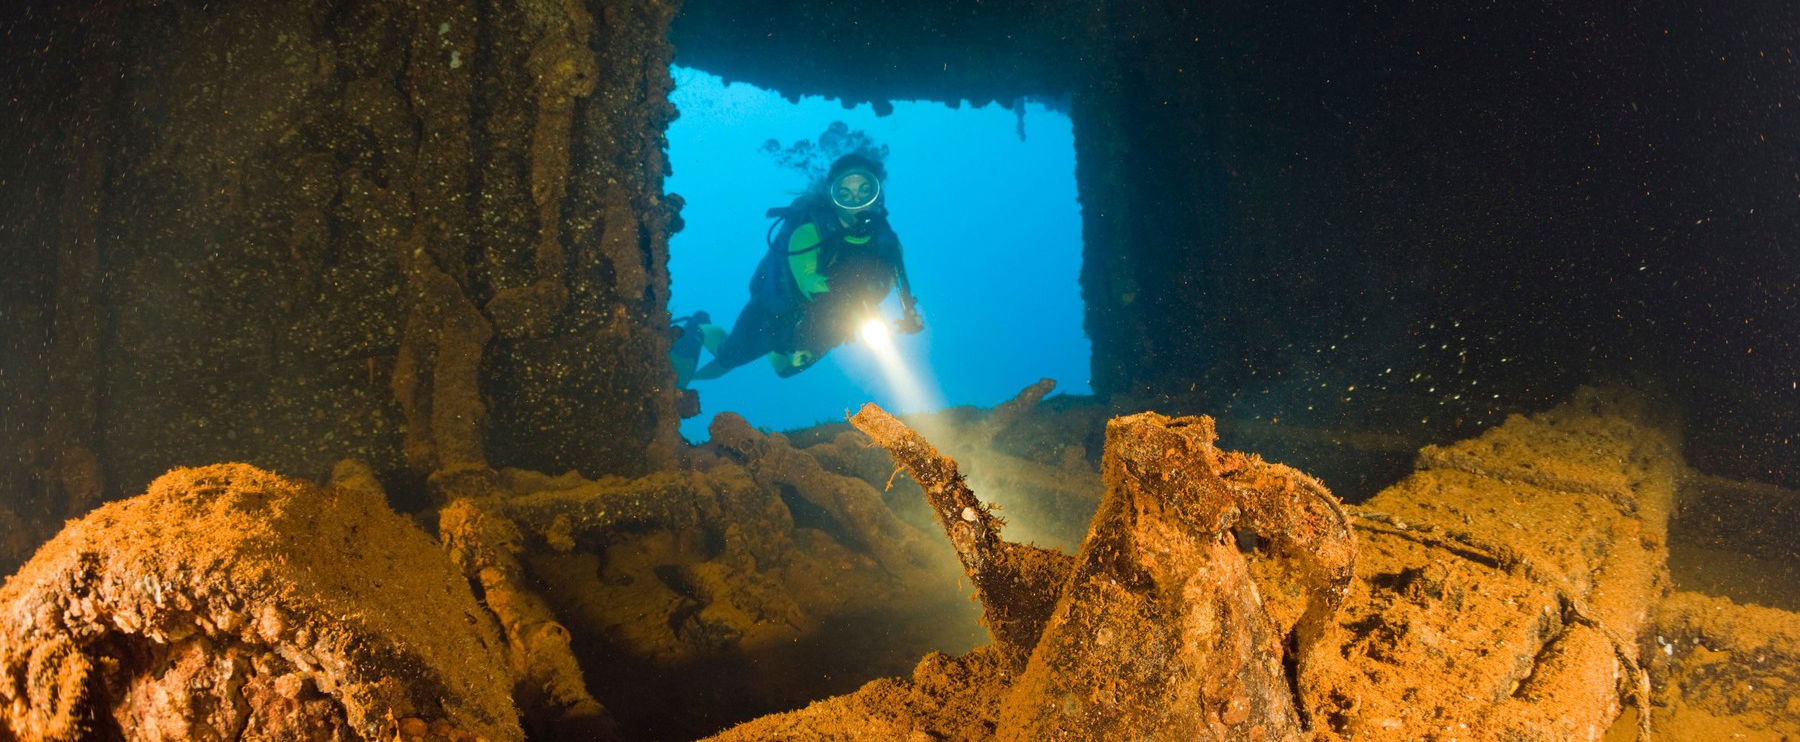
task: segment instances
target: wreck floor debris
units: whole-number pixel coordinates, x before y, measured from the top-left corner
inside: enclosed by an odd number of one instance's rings
[[[1416,473],[1355,509],[1359,544],[1355,580],[1312,662],[1297,663],[1296,694],[1315,717],[1305,736],[1316,739],[1599,739],[1610,733],[1615,740],[1644,736],[1635,711],[1620,716],[1621,704],[1649,702],[1637,638],[1651,628],[1654,609],[1668,582],[1664,568],[1668,516],[1682,466],[1664,424],[1636,398],[1586,391],[1555,411],[1516,418],[1476,439],[1422,451]],[[756,720],[720,735],[718,740],[903,738],[958,739],[1027,738],[1007,710],[1024,691],[1020,672],[1006,662],[1005,639],[997,632],[995,648],[960,658],[926,657],[909,680],[886,680],[797,711]],[[1166,700],[1168,683],[1138,683],[1116,664],[1091,671],[1123,718]],[[1296,579],[1257,549],[1249,559],[1269,616],[1296,615]],[[1152,738],[1206,738],[1192,728],[1150,724],[1131,728]],[[1066,717],[1083,713],[1081,701],[1038,699],[1033,708]],[[1104,657],[1097,627],[1074,652]],[[1296,738],[1297,730],[1275,726],[1268,738]],[[1678,711],[1674,729],[1696,718]],[[1732,720],[1738,730],[1767,722]],[[980,510],[969,526],[988,523]]]
[[[1344,507],[1304,472],[1214,447],[1231,423],[1145,414],[1108,419],[1102,406],[1049,405],[1046,381],[989,413],[957,412],[903,422],[870,407],[845,425],[779,436],[721,415],[710,444],[686,451],[683,466],[636,478],[589,479],[508,469],[473,477],[436,514],[437,541],[390,510],[368,469],[345,461],[322,488],[237,464],[173,471],[140,497],[105,506],[66,528],[1,589],[0,735],[29,740],[92,738],[520,739],[923,740],[1106,738],[1128,733],[1150,739],[1644,739],[1643,708],[1649,708],[1649,739],[1784,739],[1800,733],[1800,616],[1671,587],[1668,534],[1678,492],[1693,486],[1667,422],[1632,394],[1587,390],[1550,412],[1513,418],[1475,438],[1419,451],[1413,473],[1362,503]],[[1756,558],[1776,558],[1780,543],[1755,541]],[[1010,507],[997,510],[981,489],[1004,490]],[[1050,546],[1010,540],[1013,531],[1052,538]],[[1705,543],[1720,549],[1721,515]]]

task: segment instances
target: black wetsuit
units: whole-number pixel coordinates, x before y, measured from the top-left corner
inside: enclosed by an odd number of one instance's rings
[[[909,311],[913,301],[905,274],[900,242],[881,212],[853,233],[842,226],[834,209],[819,199],[803,199],[787,209],[788,220],[757,267],[750,286],[751,298],[716,353],[714,362],[728,370],[773,352],[777,375],[790,376],[809,367],[831,349],[848,341],[868,310],[881,302],[897,283]],[[812,281],[799,264],[813,265],[828,287],[802,287],[801,281]]]

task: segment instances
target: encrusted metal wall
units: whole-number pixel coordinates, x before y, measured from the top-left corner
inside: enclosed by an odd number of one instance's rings
[[[366,459],[402,491],[455,490],[502,466],[634,475],[670,464],[679,438],[666,357],[667,236],[674,214],[662,199],[671,4],[657,0],[352,2],[286,0],[277,3],[99,2],[9,12],[12,108],[31,127],[5,149],[21,167],[0,188],[12,213],[33,215],[10,226],[6,378],[7,488],[58,516],[64,490],[89,488],[66,509],[78,514],[102,494],[131,494],[170,466],[240,459],[302,477],[320,477],[343,456]]]

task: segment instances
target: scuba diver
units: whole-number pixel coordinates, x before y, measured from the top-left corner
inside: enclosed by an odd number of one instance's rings
[[[811,367],[830,350],[851,340],[857,327],[877,315],[876,306],[897,286],[904,316],[893,327],[900,333],[916,333],[923,328],[903,265],[900,242],[886,220],[882,187],[886,172],[877,161],[855,153],[836,159],[822,184],[787,206],[769,209],[768,216],[779,218],[770,228],[768,247],[750,282],[750,298],[728,334],[703,311],[682,319],[681,334],[670,351],[680,389],[691,381],[716,378],[765,354],[779,377],[789,377]],[[706,365],[697,367],[702,346],[714,355]]]

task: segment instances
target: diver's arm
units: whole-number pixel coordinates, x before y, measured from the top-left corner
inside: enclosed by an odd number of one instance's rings
[[[828,277],[819,272],[819,263],[821,239],[817,227],[810,222],[794,230],[786,247],[788,267],[803,297],[810,301],[815,294],[829,292]]]
[[[916,333],[922,330],[923,324],[916,308],[916,299],[912,293],[909,280],[905,269],[903,255],[896,239],[894,251],[894,268],[895,282],[904,314],[896,327],[900,333]]]

